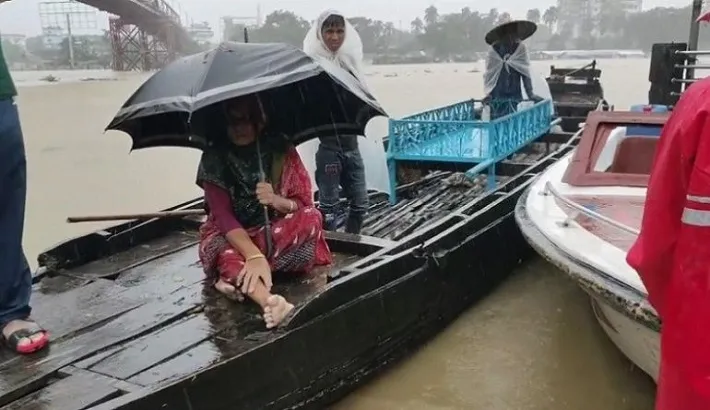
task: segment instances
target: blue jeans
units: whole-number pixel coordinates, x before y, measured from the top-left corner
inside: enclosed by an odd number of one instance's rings
[[[337,229],[338,206],[341,186],[349,203],[349,208],[346,226],[346,233],[360,234],[365,216],[369,208],[364,164],[359,150],[338,151],[320,146],[316,154],[316,180],[319,191],[320,210],[325,216],[324,226],[326,230],[333,231]]]
[[[31,311],[29,304],[32,285],[32,276],[22,246],[25,212],[26,190],[26,163],[25,150],[17,106],[10,100],[0,100],[0,328],[4,327],[9,321],[28,318]]]

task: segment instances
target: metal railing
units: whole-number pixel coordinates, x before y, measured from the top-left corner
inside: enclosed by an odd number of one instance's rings
[[[676,51],[676,54],[679,54],[691,56],[710,55],[710,51],[708,50],[688,50],[684,51]]]
[[[710,65],[706,64],[698,64],[696,57],[710,55],[710,50],[677,50],[674,54],[685,56],[685,63],[679,64],[675,64],[673,68],[684,70],[683,78],[672,78],[670,82],[684,85],[680,92],[671,91],[671,95],[676,96],[680,96],[685,89],[691,84],[699,80],[700,79],[695,77],[695,70],[710,69]]]
[[[545,188],[543,192],[544,195],[551,195],[562,202],[566,205],[590,218],[598,220],[606,223],[629,234],[635,235],[639,235],[639,230],[633,228],[593,211],[576,202],[564,197],[556,190],[549,180],[545,185]],[[570,217],[565,223],[569,222]]]
[[[392,192],[389,200],[394,204],[396,200],[395,194],[397,161],[421,161],[466,164],[475,166],[465,173],[470,178],[476,177],[478,173],[487,170],[487,187],[491,190],[496,188],[495,168],[496,164],[548,132],[552,121],[553,105],[551,100],[542,100],[517,110],[518,101],[512,102],[508,100],[496,101],[469,100],[400,119],[389,119],[387,159]],[[482,120],[481,115],[485,104],[491,108],[490,120]]]

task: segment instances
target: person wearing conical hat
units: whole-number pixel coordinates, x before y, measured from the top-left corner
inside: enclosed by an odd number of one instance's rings
[[[533,35],[537,28],[536,24],[529,21],[519,20],[505,22],[491,30],[485,37],[485,42],[491,46],[486,61],[486,70],[484,74],[484,87],[485,97],[483,101],[491,105],[491,119],[498,118],[512,113],[516,111],[518,103],[524,100],[522,92],[524,88],[527,98],[536,102],[543,99],[534,94],[531,79],[529,55],[523,41]]]

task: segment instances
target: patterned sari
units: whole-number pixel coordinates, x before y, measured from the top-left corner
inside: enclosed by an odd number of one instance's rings
[[[280,214],[270,208],[270,227],[272,238],[272,254],[268,256],[265,235],[265,223],[263,207],[256,198],[255,189],[260,177],[255,145],[244,147],[231,147],[220,150],[213,150],[204,152],[198,169],[197,183],[201,186],[206,182],[217,186],[228,192],[235,217],[251,238],[256,246],[266,255],[273,271],[290,272],[305,272],[317,265],[327,265],[332,263],[332,256],[322,232],[322,216],[313,203],[310,178],[295,148],[289,145],[269,146],[264,143],[262,158],[264,168],[271,171],[272,176],[269,182],[273,184],[275,193],[297,203],[297,210],[292,213]],[[206,274],[214,279],[219,278],[238,286],[245,262],[244,257],[230,245],[210,213],[200,230],[199,256]]]

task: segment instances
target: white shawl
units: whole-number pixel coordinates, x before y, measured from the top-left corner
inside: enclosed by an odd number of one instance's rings
[[[328,60],[351,72],[354,76],[364,84],[363,71],[363,47],[361,39],[354,26],[345,18],[345,37],[342,45],[338,51],[334,53],[328,48],[322,36],[322,26],[326,19],[332,15],[338,15],[343,16],[343,14],[333,10],[328,10],[321,14],[305,36],[303,44],[303,49],[306,53],[315,58]]]

